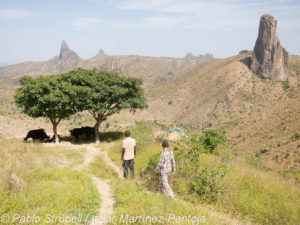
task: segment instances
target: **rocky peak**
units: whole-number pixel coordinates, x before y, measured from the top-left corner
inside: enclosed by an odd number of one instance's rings
[[[186,54],[188,55],[185,56],[185,59],[194,59],[197,57],[195,56],[190,52]]]
[[[106,55],[103,49],[99,49],[97,56],[97,57],[101,58],[107,56],[107,53]]]
[[[75,52],[70,49],[69,48],[65,41],[62,41],[61,48],[59,56],[59,58],[62,62],[67,63],[73,64],[77,63],[80,59],[80,58]]]
[[[252,62],[250,67],[253,72],[259,75],[264,78],[275,80],[286,80],[288,75],[287,72],[288,54],[282,47],[278,38],[276,34],[277,25],[277,21],[275,20],[273,16],[265,14],[260,19],[259,32],[253,52],[252,58]]]
[[[200,54],[198,58],[203,59],[213,59],[213,57],[214,59],[213,54],[209,53],[207,53],[204,55]]]

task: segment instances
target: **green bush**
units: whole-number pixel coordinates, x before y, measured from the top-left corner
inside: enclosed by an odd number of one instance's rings
[[[218,146],[221,145],[226,146],[227,139],[225,135],[225,132],[220,130],[205,130],[202,135],[198,134],[194,134],[191,138],[187,140],[187,143],[189,147],[189,152],[193,157],[198,158],[200,153],[214,153]]]
[[[160,158],[160,153],[155,153],[149,158],[148,165],[145,170],[142,171],[141,174],[142,179],[144,184],[148,190],[155,192],[160,190],[160,178],[158,172],[156,175],[155,170]]]
[[[222,196],[224,189],[223,179],[226,174],[228,170],[226,165],[216,162],[206,163],[202,156],[201,163],[198,156],[196,160],[189,150],[174,148],[174,154],[176,165],[176,174],[170,177],[170,182],[174,188],[175,193],[177,191],[184,195],[189,195],[195,197],[195,195],[202,201],[212,202],[216,202]],[[149,158],[148,165],[141,175],[145,186],[151,191],[159,191],[161,186],[160,185],[160,177],[154,171],[158,163],[160,158],[160,154],[156,153]],[[186,193],[181,193],[182,191]],[[181,183],[184,182],[184,185]]]
[[[136,122],[136,126],[132,131],[132,137],[136,139],[137,146],[137,150],[140,150],[145,148],[151,144],[154,140],[154,138],[152,134],[152,124],[149,122],[139,121],[141,122]]]
[[[205,200],[209,202],[216,202],[221,196],[224,190],[224,187],[222,181],[227,172],[227,166],[225,164],[215,167],[209,167],[207,166],[198,173],[193,177],[190,183],[191,191],[197,194],[201,197],[201,199]]]
[[[296,140],[299,140],[300,138],[300,134],[297,132],[295,132],[293,136]]]
[[[289,89],[290,87],[289,81],[287,80],[285,81],[281,81],[282,87],[284,91],[285,89],[285,91]]]

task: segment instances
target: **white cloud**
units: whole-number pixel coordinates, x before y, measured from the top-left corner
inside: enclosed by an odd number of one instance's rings
[[[119,7],[123,9],[132,10],[150,10],[159,11],[159,9],[168,5],[174,3],[174,0],[134,0],[124,1],[124,0],[119,3]]]
[[[100,18],[84,17],[80,17],[73,21],[73,25],[74,25],[76,29],[82,30],[86,30],[96,28],[100,25],[104,25],[109,26],[115,29],[123,30],[127,30],[130,29],[131,26],[129,24],[122,22],[114,22],[106,20]]]
[[[16,9],[0,9],[0,19],[20,19],[24,18],[38,15],[38,14],[24,10]]]
[[[267,0],[254,1],[232,0],[150,0],[119,0],[118,7],[124,10],[142,10],[149,11],[153,13],[159,13],[159,16],[153,16],[145,18],[145,22],[159,25],[160,21],[162,25],[175,26],[181,25],[186,23],[186,27],[197,29],[218,29],[225,30],[254,28],[258,26],[259,18],[263,13],[280,14],[282,11],[297,14],[296,12],[300,10],[300,4],[289,0],[279,0],[271,2]],[[179,20],[178,24],[174,19],[177,16]],[[189,21],[185,19],[181,18],[190,18]]]
[[[153,17],[148,17],[144,18],[145,23],[150,26],[155,27],[167,27],[179,25],[183,25],[187,24],[190,20],[190,18],[188,17],[179,17],[173,16],[175,17],[167,16],[151,16]]]

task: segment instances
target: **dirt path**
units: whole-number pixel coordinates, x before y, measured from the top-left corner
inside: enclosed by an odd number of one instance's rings
[[[115,198],[113,194],[108,180],[103,180],[105,179],[98,178],[93,175],[90,175],[101,197],[101,206],[98,212],[98,217],[94,217],[90,222],[90,225],[106,224],[103,222],[103,218],[107,218],[112,215],[113,210],[115,203]],[[100,148],[96,148],[93,144],[87,144],[83,145],[79,146],[87,149],[87,151],[84,155],[84,163],[80,165],[79,164],[79,169],[87,169],[90,163],[94,161],[97,156],[101,155],[106,163],[114,168],[117,173],[119,178],[122,178],[122,172],[118,166],[109,158],[106,151],[101,151]]]
[[[115,203],[115,198],[112,192],[109,180],[105,180],[97,177],[91,174],[90,176],[97,189],[99,194],[101,197],[101,205],[98,211],[98,215],[92,218],[89,225],[98,225],[105,224],[103,218],[108,218],[112,215]],[[84,170],[88,171],[89,164],[94,161],[97,156],[101,155],[104,161],[109,165],[114,168],[117,173],[119,178],[122,178],[122,171],[117,165],[117,164],[110,159],[106,151],[101,151],[101,149],[93,144],[86,144],[76,145],[69,143],[59,143],[58,145],[64,146],[69,148],[67,149],[86,149],[86,151],[83,155],[84,162],[81,164],[75,165],[73,168],[77,170]],[[53,144],[44,144],[50,146],[58,146]],[[110,145],[103,147],[110,147]]]

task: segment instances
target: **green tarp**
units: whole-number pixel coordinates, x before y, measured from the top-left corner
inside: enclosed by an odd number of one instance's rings
[[[168,131],[168,136],[171,132],[172,134],[174,132],[180,134],[182,136],[184,136],[184,134],[182,130],[178,127],[175,128],[171,127]]]

